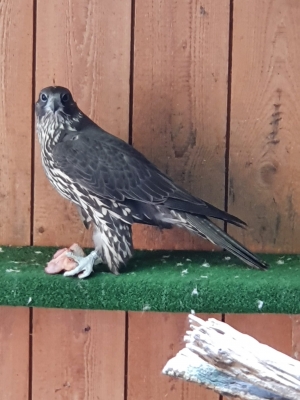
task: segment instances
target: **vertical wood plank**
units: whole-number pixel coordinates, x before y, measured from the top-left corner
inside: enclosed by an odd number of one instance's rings
[[[134,68],[133,91],[133,145],[173,179],[195,195],[201,197],[219,207],[224,208],[224,179],[227,100],[228,47],[229,25],[229,0],[218,2],[210,0],[184,2],[180,1],[154,0],[150,1],[136,0],[135,19]],[[150,227],[136,226],[134,240],[135,247],[155,249],[195,248],[211,248],[209,244],[182,231],[167,231],[163,233]]]
[[[124,398],[125,331],[125,312],[91,311],[43,309],[34,309],[33,330],[33,347],[32,400],[57,400],[68,399],[81,400],[85,399],[92,400],[105,399],[120,400]]]
[[[271,314],[226,314],[225,318],[225,322],[234,328],[253,337],[262,343],[270,346],[281,352],[293,357],[292,339],[292,332],[293,325],[291,317],[287,315]]]
[[[286,354],[297,359],[300,343],[300,334],[299,325],[297,322],[296,316],[292,316],[280,314],[225,314],[225,322],[234,328],[253,337],[262,343],[270,346],[277,350]]]
[[[299,236],[300,232],[300,188],[297,177],[300,173],[300,135],[300,116],[298,106],[300,102],[300,54],[299,50],[300,32],[299,24],[300,14],[300,3],[296,0],[240,0],[234,2],[233,37],[230,160],[229,211],[235,214],[246,221],[252,229],[242,232],[232,227],[229,231],[255,251],[278,252],[298,252],[300,248]]]
[[[0,200],[0,243],[7,245],[30,245],[30,215],[31,193],[31,156],[32,124],[31,120],[32,112],[32,60],[33,38],[33,5],[31,0],[5,0],[0,2],[0,53],[1,57],[0,80],[1,85],[0,96]]]
[[[293,353],[292,356],[298,360],[300,360],[300,315],[293,315],[292,317],[291,315],[292,323],[292,349]]]
[[[0,327],[0,378],[1,400],[28,400],[28,388],[29,378],[28,374],[29,368],[29,308],[5,307],[0,307],[0,318],[1,322]]]
[[[129,312],[128,341],[128,389],[127,400],[156,400],[161,399],[178,400],[182,399],[187,400],[201,399],[202,400],[219,400],[219,395],[198,385],[182,381],[162,375],[161,371],[168,360],[176,354],[180,349],[184,347],[183,337],[188,327],[187,314],[155,313]],[[207,315],[200,316],[205,319],[211,316]],[[214,315],[213,317],[218,318],[218,316]]]
[[[43,87],[55,84],[70,88],[80,108],[106,130],[126,140],[128,139],[129,109],[130,42],[131,28],[131,1],[105,0],[101,1],[93,0],[86,2],[78,0],[57,0],[45,2],[38,0],[37,13],[37,48],[36,71],[36,96]],[[34,244],[39,245],[70,245],[73,241],[85,245],[90,244],[90,233],[85,230],[79,219],[76,211],[71,204],[61,198],[49,184],[42,169],[40,159],[40,149],[36,139],[34,227]]]

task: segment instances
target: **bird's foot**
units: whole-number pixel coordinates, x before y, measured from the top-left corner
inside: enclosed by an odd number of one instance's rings
[[[71,252],[74,255],[82,257],[86,256],[82,249],[78,244],[74,243],[73,245],[68,248],[64,248],[59,250],[55,253],[53,257],[47,264],[45,268],[45,272],[49,274],[57,274],[63,271],[68,271],[72,270],[77,267],[77,263],[72,259],[70,258],[65,255]]]
[[[82,279],[88,277],[93,271],[93,266],[101,261],[96,251],[94,249],[88,256],[82,257],[75,254],[71,252],[69,252],[65,255],[69,258],[75,261],[78,265],[73,269],[65,272],[63,276],[73,276],[79,274],[78,278]]]

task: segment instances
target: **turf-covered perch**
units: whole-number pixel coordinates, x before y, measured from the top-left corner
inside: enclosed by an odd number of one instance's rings
[[[190,329],[184,338],[187,346],[167,363],[163,370],[164,374],[177,377],[203,385],[229,398],[242,398],[246,400],[298,400],[300,396],[300,362],[266,345],[260,343],[252,337],[241,333],[224,323],[211,318],[205,321],[193,315],[189,315]]]
[[[51,276],[44,273],[44,267],[55,252],[55,248],[33,247],[16,248],[12,247],[2,247],[0,254],[0,305],[15,305],[60,308],[148,311],[185,312],[232,313],[275,313],[300,314],[300,257],[296,255],[261,255],[272,267],[266,272],[249,269],[240,262],[224,252],[150,251],[137,251],[127,267],[119,276],[112,275],[107,268],[99,266],[87,281],[76,278],[68,278],[58,275]]]

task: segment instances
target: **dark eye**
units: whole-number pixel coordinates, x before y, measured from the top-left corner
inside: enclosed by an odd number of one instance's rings
[[[61,96],[61,100],[63,103],[67,103],[70,99],[70,95],[67,93],[66,93]]]
[[[47,101],[47,97],[46,94],[42,93],[40,98],[41,98],[42,101],[45,102]]]

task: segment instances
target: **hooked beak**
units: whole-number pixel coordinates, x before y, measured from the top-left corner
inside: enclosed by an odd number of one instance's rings
[[[54,98],[54,100],[53,98],[49,104],[49,107],[53,113],[54,113],[60,109],[61,105],[60,101],[59,100]]]

